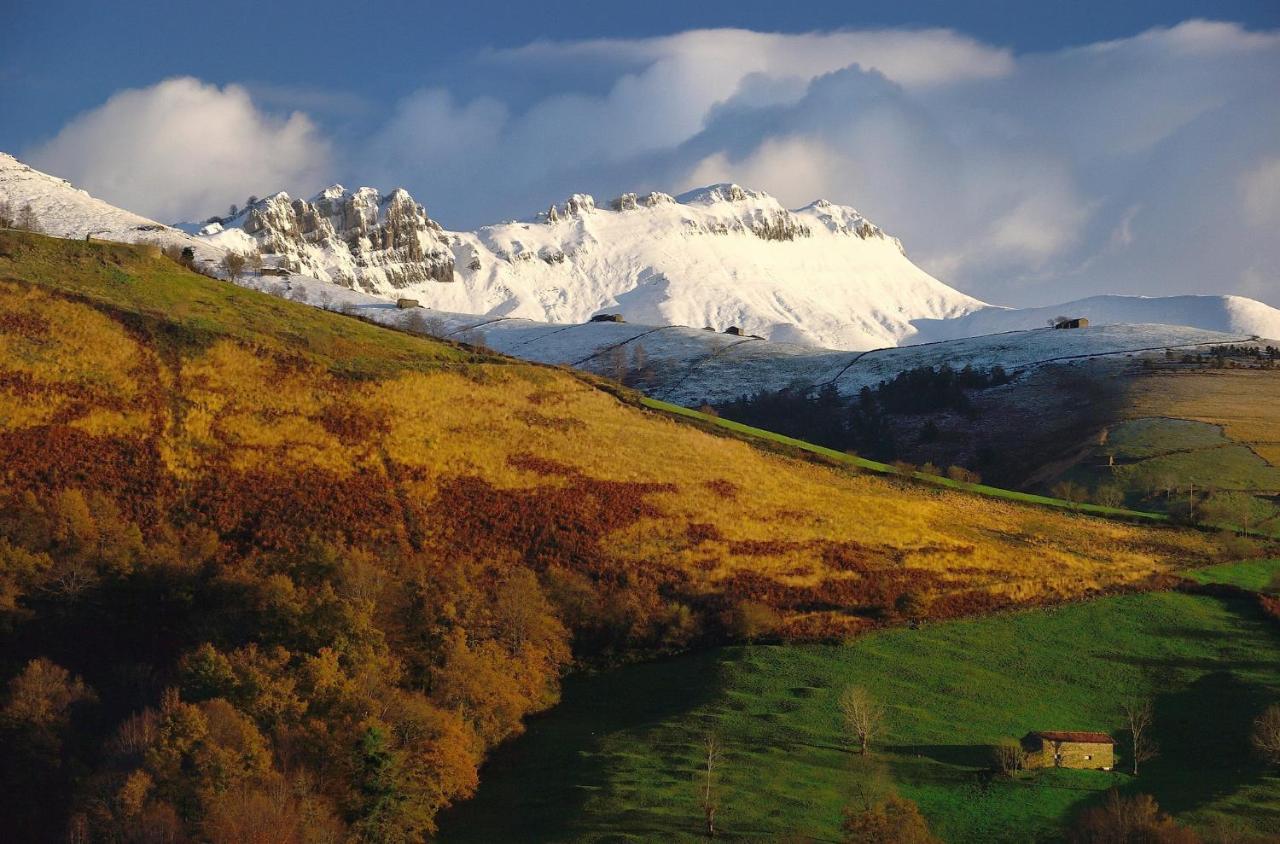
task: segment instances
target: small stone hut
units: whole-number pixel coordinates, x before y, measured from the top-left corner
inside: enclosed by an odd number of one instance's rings
[[[420,307],[419,301],[415,299],[405,298],[398,298],[396,304],[397,308],[404,309],[415,308]]]
[[[1056,767],[1082,769],[1109,770],[1114,766],[1115,740],[1106,733],[1082,731],[1035,731],[1022,738],[1022,745],[1027,754],[1026,767],[1031,768]]]
[[[1087,318],[1081,317],[1079,318],[1066,318],[1058,320],[1054,325],[1054,329],[1074,329],[1088,327],[1089,321]]]
[[[623,323],[625,320],[622,314],[611,314],[604,313],[594,315],[590,318],[590,322],[608,322]]]

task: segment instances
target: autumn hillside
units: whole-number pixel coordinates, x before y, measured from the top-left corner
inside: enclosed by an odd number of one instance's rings
[[[777,456],[632,406],[578,376],[385,329],[195,275],[146,248],[0,233],[0,662],[7,684],[0,724],[6,748],[2,812],[24,840],[80,829],[88,840],[127,840],[140,830],[171,829],[171,840],[254,841],[255,829],[280,832],[273,840],[416,840],[431,830],[437,810],[471,792],[485,750],[520,729],[521,717],[556,702],[559,675],[577,659],[604,660],[735,637],[840,637],[898,619],[953,616],[1021,602],[1061,599],[1131,583],[1218,554],[1210,535],[1093,519],[924,487]]]

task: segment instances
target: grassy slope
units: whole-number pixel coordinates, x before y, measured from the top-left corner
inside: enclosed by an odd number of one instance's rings
[[[716,426],[757,439],[765,440],[819,455],[839,463],[884,475],[899,475],[899,470],[894,466],[810,443],[726,419],[711,416],[696,410],[646,397],[640,400],[646,406]],[[1057,498],[981,484],[958,481],[917,471],[910,476],[915,480],[947,489],[958,490],[1001,499],[1104,516],[1157,522],[1169,520],[1167,514],[1084,503],[1072,502]]]
[[[1067,816],[1111,786],[1148,792],[1185,822],[1260,832],[1280,828],[1280,774],[1267,774],[1248,758],[1245,735],[1249,722],[1266,703],[1280,698],[1280,635],[1250,604],[1173,593],[1110,598],[1059,608],[880,633],[841,646],[786,646],[725,649],[571,681],[560,708],[532,724],[529,734],[495,758],[478,797],[446,820],[442,841],[695,839],[698,815],[691,781],[702,736],[715,731],[728,748],[722,824],[730,839],[769,839],[792,834],[834,841],[842,806],[892,787],[915,800],[947,841],[1020,841],[1053,838]],[[1162,755],[1136,780],[1122,773],[1053,770],[1025,774],[1014,782],[983,778],[988,744],[1035,728],[1119,730],[1119,700],[1127,688],[1153,696]],[[865,760],[843,750],[835,697],[849,683],[864,684],[889,705],[888,731],[874,756]]]
[[[445,543],[475,553],[478,525],[499,525],[481,537],[491,553],[516,553],[535,566],[587,566],[614,574],[626,570],[689,601],[750,599],[777,605],[792,632],[827,635],[864,629],[871,614],[908,589],[929,600],[940,615],[971,611],[1002,603],[1068,596],[1211,558],[1214,543],[1201,535],[1089,519],[790,460],[632,408],[570,373],[472,354],[455,346],[395,332],[196,276],[138,248],[0,233],[0,303],[6,316],[0,335],[6,378],[0,384],[0,427],[11,484],[73,485],[120,492],[126,512],[141,513],[154,506],[195,509],[227,530],[265,510],[288,514],[297,531],[313,521],[353,542]],[[551,542],[536,529],[541,519],[554,525]]]
[[[1216,565],[1193,570],[1185,573],[1187,577],[1201,583],[1223,583],[1254,591],[1280,590],[1280,559],[1264,559]]]
[[[1115,483],[1125,491],[1128,505],[1156,511],[1183,504],[1191,481],[1197,490],[1240,491],[1254,496],[1249,515],[1249,530],[1280,536],[1280,510],[1274,499],[1280,488],[1280,388],[1280,372],[1274,370],[1159,367],[1153,371],[1144,371],[1123,380],[1124,396],[1119,415],[1104,442],[1092,442],[1080,452],[1077,464],[1065,467],[1059,477],[1090,488]],[[1150,492],[1153,486],[1162,488],[1168,478],[1184,493],[1170,500]],[[1118,465],[1108,467],[1108,456],[1114,456]],[[1241,524],[1243,516],[1238,514],[1233,520]]]
[[[1280,370],[1213,369],[1184,372],[1157,372],[1136,381],[1131,394],[1131,417],[1162,416],[1181,418],[1222,425],[1228,438],[1248,446],[1273,466],[1280,466],[1280,402],[1274,400],[1280,388]]]

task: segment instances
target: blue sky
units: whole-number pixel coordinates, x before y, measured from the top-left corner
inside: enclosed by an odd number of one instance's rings
[[[856,206],[904,240],[910,255],[939,278],[986,299],[1033,305],[1094,292],[1238,292],[1280,305],[1280,247],[1271,244],[1280,209],[1280,2],[1252,2],[896,3],[669,2],[383,3],[184,2],[76,3],[15,1],[0,28],[0,147],[134,210],[166,220],[205,216],[247,196],[281,189],[306,194],[334,181],[408,187],[448,227],[526,215],[576,190],[608,195],[630,189],[679,191],[701,181],[736,180],[770,191],[792,206],[824,196]]]
[[[347,93],[373,111],[424,85],[443,84],[466,92],[472,57],[489,48],[516,47],[533,41],[666,35],[690,29],[729,27],[792,33],[845,28],[948,27],[988,43],[1022,52],[1047,50],[1134,35],[1153,26],[1168,26],[1193,18],[1235,21],[1254,29],[1280,28],[1280,3],[1273,0],[1077,0],[1071,3],[943,0],[898,0],[888,3],[685,0],[544,0],[540,2],[418,2],[395,0],[370,4],[315,2],[140,0],[119,3],[55,0],[11,0],[0,35],[0,149],[21,149],[53,133],[70,117],[101,102],[117,89],[149,85],[164,77],[189,75],[215,83],[242,82],[274,89],[284,106],[291,88],[302,106],[315,103],[305,94]],[[577,79],[586,88],[601,80]]]

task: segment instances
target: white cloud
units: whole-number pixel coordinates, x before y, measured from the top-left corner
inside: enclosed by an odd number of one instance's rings
[[[220,211],[254,193],[260,194],[280,189],[314,190],[327,170],[330,148],[309,118],[299,112],[277,118],[258,109],[245,89],[234,84],[221,88],[190,78],[172,78],[147,88],[120,91],[100,106],[73,119],[52,139],[24,156],[35,166],[64,177],[103,199],[166,222],[203,216]]]
[[[479,55],[469,93],[427,87],[395,104],[388,119],[345,146],[346,171],[365,184],[409,187],[446,226],[467,227],[530,213],[577,190],[609,196],[628,190],[677,189],[728,179],[773,193],[793,208],[820,197],[855,206],[902,240],[913,259],[948,283],[990,301],[1040,305],[1094,293],[1230,292],[1246,284],[1280,306],[1280,240],[1269,236],[1280,220],[1280,32],[1251,32],[1230,23],[1190,21],[1129,38],[1044,53],[1017,55],[950,31],[847,31],[793,35],[704,29],[658,38],[544,42]],[[266,115],[243,90],[182,79],[123,93],[75,121],[33,156],[33,163],[73,179],[107,198],[162,218],[205,215],[249,194],[304,187],[325,168],[329,149],[305,115]]]
[[[1254,226],[1280,227],[1280,156],[1270,157],[1241,176],[1239,183],[1246,217]]]

